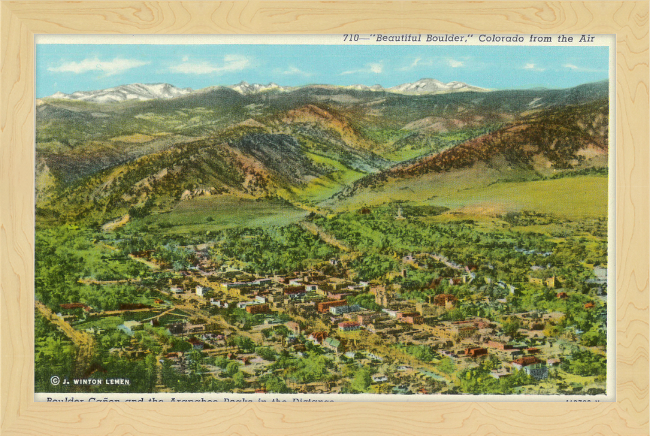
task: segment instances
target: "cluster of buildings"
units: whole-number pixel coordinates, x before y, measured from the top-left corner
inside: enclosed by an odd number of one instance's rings
[[[305,341],[341,356],[353,356],[359,349],[359,331],[377,336],[387,347],[403,345],[427,346],[441,358],[452,358],[458,370],[475,366],[482,360],[495,357],[502,365],[491,373],[494,378],[508,377],[517,369],[537,379],[548,378],[550,367],[559,364],[558,351],[547,343],[542,346],[531,346],[537,336],[542,338],[545,326],[555,324],[565,314],[558,312],[545,313],[531,312],[510,314],[519,320],[521,343],[506,339],[501,323],[481,317],[476,317],[459,321],[440,321],[446,313],[459,307],[461,302],[453,290],[431,295],[424,302],[411,302],[398,299],[399,285],[371,283],[351,279],[337,258],[327,263],[340,273],[335,276],[321,271],[301,271],[285,276],[256,277],[232,270],[207,275],[200,270],[195,274],[201,283],[197,284],[190,275],[170,284],[169,295],[197,302],[198,307],[231,311],[234,306],[251,315],[265,315],[254,319],[262,323],[251,330],[251,335],[260,335],[262,330],[285,326],[290,336],[271,346],[303,353]],[[166,325],[171,334],[185,336],[195,350],[226,349],[226,334],[209,329],[204,325],[185,322]],[[422,262],[432,258],[458,273],[453,277],[442,277],[432,281],[428,288],[434,289],[445,281],[452,287],[473,282],[477,278],[475,266],[457,264],[440,254],[405,255],[401,262],[414,268],[423,268]],[[547,288],[556,288],[561,282],[556,276],[543,276],[543,269],[535,270],[526,280],[532,285]],[[373,310],[354,303],[361,293],[366,299],[370,293],[379,310]],[[128,321],[117,328],[130,336],[141,327],[134,321]],[[516,288],[501,281],[494,284],[512,295]],[[567,293],[560,288],[557,292],[557,299],[568,299]],[[385,374],[375,375],[374,383],[385,383]],[[366,348],[365,353],[376,357],[375,362],[384,360],[380,353],[370,353]],[[606,270],[596,280],[606,280]],[[492,286],[492,279],[485,278],[485,283]]]

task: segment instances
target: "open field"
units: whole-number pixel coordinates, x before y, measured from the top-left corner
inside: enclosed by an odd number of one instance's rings
[[[580,177],[524,182],[501,183],[491,186],[466,190],[456,193],[453,198],[442,195],[429,203],[454,208],[485,205],[501,208],[505,211],[519,211],[526,210],[562,216],[575,219],[587,217],[606,217],[608,212],[607,203],[607,190],[608,178],[601,176],[586,176]]]
[[[447,179],[429,177],[417,179],[406,179],[387,184],[376,190],[365,189],[352,197],[334,203],[337,210],[349,210],[364,206],[376,205],[390,201],[403,201],[447,207],[453,211],[469,215],[498,215],[509,212],[516,212],[525,210],[571,218],[594,217],[607,217],[608,178],[604,176],[591,176],[569,177],[558,179],[515,182],[491,182],[489,172],[480,177],[469,179],[464,177]]]
[[[278,200],[265,200],[259,201],[243,198],[224,196],[215,196],[213,197],[201,197],[181,202],[170,212],[157,214],[146,217],[140,222],[146,225],[164,228],[166,232],[173,233],[203,232],[238,227],[258,227],[287,225],[298,221],[308,214],[305,211]]]

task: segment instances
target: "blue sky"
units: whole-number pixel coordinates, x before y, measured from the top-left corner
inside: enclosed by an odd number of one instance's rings
[[[243,80],[252,83],[274,83],[287,86],[314,84],[350,85],[356,84],[392,86],[425,78],[433,78],[444,82],[457,81],[492,89],[511,89],[536,87],[565,88],[608,78],[608,47],[490,46],[383,45],[219,45],[75,44],[38,44],[36,50],[36,98],[48,96],[58,91],[66,93],[100,89],[131,83],[169,83],[175,86],[197,89],[217,85],[232,85]]]

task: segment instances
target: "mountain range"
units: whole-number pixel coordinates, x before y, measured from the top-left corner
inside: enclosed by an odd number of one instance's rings
[[[163,85],[128,85],[70,98],[43,98],[36,107],[36,173],[37,215],[40,220],[104,222],[130,215],[174,213],[177,208],[202,198],[220,199],[237,198],[261,201],[284,201],[295,207],[317,212],[403,198],[433,201],[444,192],[451,193],[516,181],[533,181],[553,177],[589,174],[607,169],[609,110],[607,81],[558,90],[539,89],[485,92],[460,83],[423,80],[391,89],[320,85],[295,88],[241,83],[232,87],[214,87],[196,91]]]
[[[80,91],[69,94],[58,92],[49,97],[51,99],[62,99],[86,101],[100,103],[119,102],[132,100],[141,101],[156,99],[166,99],[178,97],[192,92],[191,88],[178,88],[172,85],[164,83],[158,84],[137,84],[123,85],[106,89],[94,91]]]
[[[99,103],[130,101],[141,101],[174,98],[196,92],[200,93],[217,87],[194,91],[190,88],[178,88],[170,84],[163,83],[155,84],[137,84],[123,85],[102,90],[90,91],[80,91],[69,94],[58,92],[45,99],[61,99],[87,101]],[[346,88],[361,90],[380,91],[413,95],[421,95],[448,92],[458,92],[471,91],[484,92],[489,90],[459,82],[444,83],[434,79],[425,78],[412,83],[406,83],[389,88],[385,88],[380,85],[367,86],[363,85],[353,85]],[[286,92],[320,85],[309,85],[302,87],[285,87],[272,82],[268,84],[251,84],[244,81],[237,84],[225,87],[246,95],[271,91]]]

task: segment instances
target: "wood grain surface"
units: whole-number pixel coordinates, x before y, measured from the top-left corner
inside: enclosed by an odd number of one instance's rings
[[[648,319],[649,238],[648,69],[648,2],[133,2],[1,2],[1,40],[0,261],[1,343],[0,402],[2,435],[296,435],[550,435],[648,435]],[[588,33],[617,35],[616,167],[617,225],[616,237],[617,401],[612,403],[353,403],[313,404],[185,404],[37,403],[33,402],[34,152],[34,34],[183,34],[394,33],[408,32],[450,33]]]

